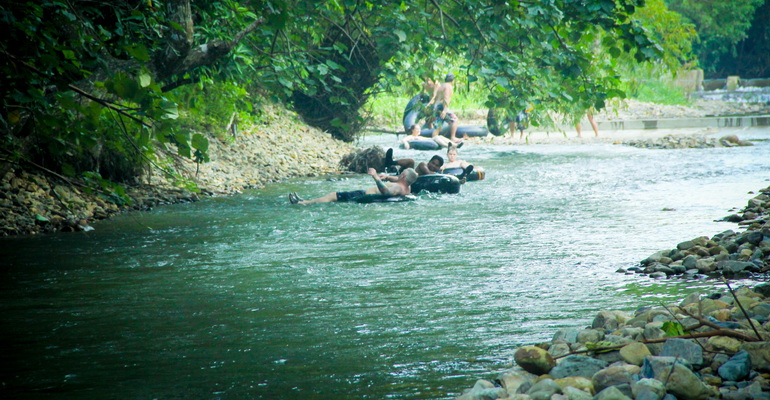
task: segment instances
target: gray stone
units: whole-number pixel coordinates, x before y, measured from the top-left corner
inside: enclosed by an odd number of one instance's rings
[[[551,379],[544,379],[535,384],[528,390],[526,394],[529,395],[532,400],[550,400],[551,396],[558,393],[562,393],[561,387],[555,382]]]
[[[666,394],[666,390],[663,383],[655,379],[647,378],[643,378],[631,384],[632,393],[635,399],[639,399],[640,393],[645,392],[651,393],[659,400]]]
[[[569,400],[591,400],[594,398],[591,394],[577,388],[568,386],[562,389],[563,393],[567,396]]]
[[[640,370],[639,366],[625,364],[625,365],[610,366],[599,371],[593,375],[592,380],[596,391],[601,391],[608,387],[626,384],[630,385],[633,381],[632,376],[638,374]],[[629,395],[631,394],[629,390]]]
[[[762,386],[759,381],[752,384],[737,390],[731,391],[724,393],[722,399],[725,400],[770,400],[770,393],[763,391]]]
[[[554,359],[560,357],[564,356],[570,353],[570,346],[565,343],[556,343],[549,346],[548,352]]]
[[[752,367],[751,360],[749,353],[745,351],[740,351],[734,355],[726,362],[719,367],[718,373],[721,378],[728,381],[740,381],[745,379],[748,377]]]
[[[750,309],[749,315],[753,317],[762,317],[766,319],[770,316],[770,303],[758,303]]]
[[[577,343],[577,335],[582,330],[574,328],[570,328],[566,329],[561,329],[557,330],[552,339],[552,342],[557,342],[562,340],[568,343]]]
[[[578,343],[595,343],[603,340],[605,336],[604,331],[597,329],[586,329],[578,332],[577,339]]]
[[[691,368],[687,361],[680,358],[671,357],[649,356],[645,358],[640,371],[640,377],[645,378],[651,378],[663,381],[660,377],[665,370],[671,370],[674,363],[683,365],[687,368]]]
[[[687,361],[691,365],[696,368],[699,368],[703,363],[703,350],[701,346],[696,343],[691,339],[685,339],[673,338],[667,340],[664,345],[660,355],[664,357],[678,357]]]
[[[664,368],[656,379],[665,382],[665,386],[668,392],[674,395],[679,399],[684,400],[704,400],[710,397],[710,389],[702,382],[701,382],[697,375],[683,364],[674,363],[672,368]]]
[[[682,274],[686,272],[687,268],[683,265],[671,265],[670,267],[674,274]]]
[[[614,386],[611,386],[599,392],[594,398],[596,400],[633,400],[625,394],[618,388]]]
[[[770,372],[770,342],[766,341],[762,342],[748,342],[744,343],[740,346],[740,350],[744,350],[748,352],[751,358],[752,368],[760,372]]]
[[[683,261],[682,265],[687,269],[692,269],[696,268],[696,263],[699,258],[693,255],[689,255],[683,259]]]
[[[581,376],[590,378],[597,372],[606,367],[608,363],[600,360],[597,360],[587,356],[573,355],[564,358],[550,371],[550,375],[555,379],[573,376]]]
[[[497,379],[510,395],[516,393],[521,386],[532,381],[531,377],[528,373],[524,372],[519,372],[515,370],[510,370],[502,372],[498,375]]]
[[[467,390],[460,396],[454,400],[493,400],[505,397],[507,394],[506,390],[502,388],[496,387],[491,382],[484,380],[478,380],[473,388]]]
[[[734,273],[741,272],[748,268],[755,268],[755,265],[753,263],[749,262],[730,260],[725,260],[717,262],[717,269],[727,272]]]

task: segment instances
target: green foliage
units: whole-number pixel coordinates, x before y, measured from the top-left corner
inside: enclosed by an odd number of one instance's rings
[[[765,0],[724,1],[720,0],[669,0],[669,7],[680,13],[695,25],[700,40],[694,47],[695,52],[707,75],[711,74],[715,69],[717,62],[722,56],[735,53],[737,44],[746,38],[756,9],[767,1]],[[768,21],[764,19],[757,22],[766,27]]]
[[[193,2],[186,0],[73,1],[64,2],[45,0],[37,2],[7,2],[0,6],[0,19],[10,32],[0,44],[0,72],[6,77],[0,90],[0,145],[16,154],[30,157],[52,168],[77,174],[94,170],[107,179],[132,180],[150,165],[168,165],[162,160],[170,150],[201,163],[207,161],[208,140],[194,131],[201,129],[220,133],[235,112],[240,120],[259,117],[258,95],[291,103],[306,122],[331,132],[336,138],[351,141],[365,122],[360,111],[372,94],[391,91],[412,95],[422,75],[439,76],[451,71],[458,76],[457,89],[474,109],[478,103],[516,111],[536,102],[540,109],[580,115],[589,107],[601,108],[608,99],[623,96],[616,60],[643,61],[658,58],[664,49],[652,40],[648,31],[633,16],[643,0],[559,0],[536,2],[478,0],[462,2],[427,2],[420,0],[392,2],[262,0]],[[459,101],[451,106],[460,112],[466,105]]]
[[[670,337],[681,336],[685,334],[683,325],[681,323],[673,321],[665,321],[662,326],[661,329],[665,332],[666,336]]]

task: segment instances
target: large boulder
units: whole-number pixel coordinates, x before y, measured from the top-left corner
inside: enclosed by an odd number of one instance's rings
[[[528,372],[539,375],[547,374],[556,364],[552,356],[544,349],[534,346],[525,346],[520,348],[515,352],[514,357],[515,363]]]

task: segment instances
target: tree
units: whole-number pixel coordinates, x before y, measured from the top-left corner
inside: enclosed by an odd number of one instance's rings
[[[736,2],[727,2],[719,0],[669,0],[669,7],[687,17],[696,27],[700,40],[695,46],[695,52],[707,76],[713,76],[719,59],[726,55],[735,54],[737,44],[746,38],[756,9],[766,1],[764,0],[748,0]],[[766,26],[768,20],[759,20],[759,24]]]
[[[166,169],[168,151],[174,147],[178,155],[206,161],[207,139],[179,124],[180,105],[186,112],[202,102],[194,90],[177,90],[182,87],[197,88],[214,83],[218,88],[237,87],[292,104],[306,121],[350,142],[364,122],[359,110],[370,95],[388,87],[397,87],[432,68],[441,68],[443,59],[461,67],[466,80],[489,90],[489,104],[515,110],[533,99],[556,111],[583,110],[591,105],[601,109],[606,98],[622,95],[612,59],[626,53],[638,60],[656,58],[661,50],[632,16],[643,0],[441,1],[410,0],[375,2],[364,0],[241,0],[198,1],[188,0],[46,1],[18,2],[0,6],[0,19],[10,31],[0,46],[0,70],[6,78],[0,90],[0,144],[11,160],[25,159],[71,174],[94,170],[113,180],[131,180],[150,164]],[[595,51],[599,42],[606,53],[600,57]]]

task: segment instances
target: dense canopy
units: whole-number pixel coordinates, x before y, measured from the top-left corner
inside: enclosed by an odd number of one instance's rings
[[[14,160],[24,159],[70,175],[91,171],[113,180],[128,180],[141,176],[142,170],[153,165],[173,173],[164,154],[173,148],[178,155],[206,162],[208,141],[186,118],[223,124],[241,111],[259,118],[259,97],[291,105],[305,121],[350,142],[366,122],[359,111],[370,95],[383,91],[413,91],[424,73],[435,77],[450,71],[458,75],[459,84],[472,85],[488,93],[487,106],[514,110],[536,101],[546,109],[577,115],[590,107],[601,108],[607,98],[621,97],[616,60],[655,60],[663,51],[635,16],[643,0],[541,0],[519,1],[473,0],[411,0],[378,2],[355,0],[305,1],[272,0],[268,1],[117,0],[10,2],[0,6],[0,17],[7,32],[0,46],[2,79],[0,112],[4,158]]]

